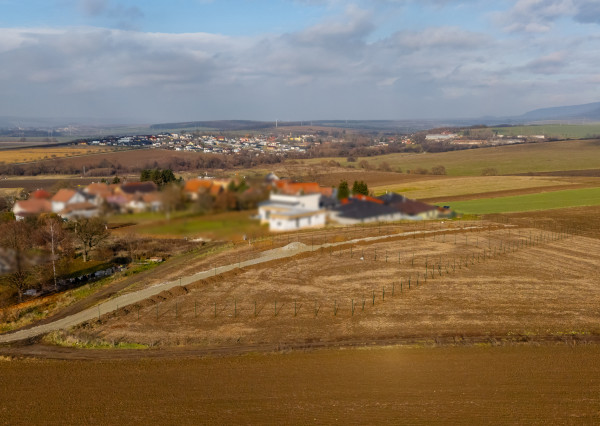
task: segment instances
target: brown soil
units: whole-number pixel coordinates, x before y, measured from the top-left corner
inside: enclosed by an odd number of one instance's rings
[[[364,181],[368,183],[369,187],[374,187],[395,184],[400,184],[417,181],[444,179],[444,176],[435,176],[408,174],[389,172],[345,169],[340,170],[336,170],[323,173],[318,175],[316,181],[325,186],[338,186],[342,180],[346,180],[352,188],[353,181]]]
[[[0,361],[0,419],[3,424],[59,423],[64,424],[118,424],[150,422],[157,424],[401,424],[479,424],[483,423],[504,424],[536,423],[543,424],[597,424],[600,420],[600,348],[596,346],[561,346],[540,346],[412,348],[383,348],[351,351],[337,350],[271,355],[253,354],[237,357],[198,359],[142,359],[115,361]]]
[[[600,177],[600,169],[590,169],[586,170],[569,170],[563,171],[541,172],[532,172],[521,174],[519,175],[526,176],[563,176],[586,177]]]
[[[521,213],[514,213],[498,215],[492,215],[486,216],[486,218],[503,223],[509,223],[521,226],[527,226],[542,227],[548,229],[568,229],[576,234],[596,239],[600,239],[600,206],[590,206],[588,207],[577,207],[544,211],[536,211]]]
[[[600,262],[600,250],[596,240],[580,237],[557,240],[559,235],[528,228],[463,233],[454,240],[453,234],[424,239],[403,239],[352,246],[330,252],[309,253],[262,267],[238,270],[229,274],[165,292],[134,307],[125,308],[79,328],[72,334],[81,341],[135,342],[155,346],[192,345],[210,348],[239,344],[246,345],[300,344],[317,342],[330,343],[345,341],[364,342],[389,339],[468,339],[473,336],[508,339],[540,339],[600,335],[600,327],[597,322],[600,294],[597,290],[597,266]],[[425,281],[426,261],[429,278]]]
[[[60,182],[68,182],[72,187],[81,186],[86,186],[93,182],[97,182],[101,179],[97,177],[93,178],[76,178],[66,177],[59,179],[10,179],[0,180],[0,188],[23,188],[29,191],[33,191],[37,189],[44,189],[48,191],[52,190],[55,185]]]

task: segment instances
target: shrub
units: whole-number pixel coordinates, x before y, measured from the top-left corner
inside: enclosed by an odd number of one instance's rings
[[[497,169],[492,167],[488,167],[488,168],[483,169],[481,175],[484,176],[496,176],[498,175],[498,171]]]
[[[431,172],[434,175],[446,175],[446,170],[444,166],[442,165],[439,165],[432,167]]]

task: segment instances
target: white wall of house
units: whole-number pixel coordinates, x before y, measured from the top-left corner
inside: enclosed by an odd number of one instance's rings
[[[325,225],[326,217],[326,213],[323,211],[319,211],[314,214],[309,216],[297,217],[291,216],[287,217],[283,215],[275,215],[269,218],[269,230],[276,232],[293,231],[301,229],[317,227],[321,227]]]
[[[81,194],[77,192],[66,202],[58,201],[52,201],[52,211],[55,213],[59,213],[64,210],[66,206],[70,204],[86,202],[87,201],[85,197]]]
[[[287,203],[297,203],[296,207],[299,208],[309,210],[319,210],[319,205],[321,194],[294,195],[274,194],[272,193],[270,196],[270,201],[274,203],[278,202]]]
[[[98,209],[83,209],[81,210],[74,210],[66,214],[60,216],[64,218],[70,220],[78,218],[89,218],[98,217],[100,213]]]

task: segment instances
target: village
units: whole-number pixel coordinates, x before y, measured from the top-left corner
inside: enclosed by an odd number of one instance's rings
[[[378,197],[371,196],[365,183],[363,188],[356,182],[351,192],[346,181],[338,187],[324,187],[314,182],[297,182],[287,179],[281,179],[273,173],[269,173],[262,182],[248,185],[243,178],[218,179],[214,178],[200,178],[190,179],[185,182],[173,182],[168,186],[158,184],[151,180],[118,183],[98,182],[76,189],[62,188],[53,194],[43,189],[34,190],[26,199],[16,201],[12,209],[16,221],[47,214],[55,214],[66,220],[97,217],[114,214],[133,214],[145,212],[164,212],[168,215],[173,210],[188,207],[192,204],[203,206],[205,211],[220,210],[250,210],[258,208],[257,220],[268,225],[271,232],[292,231],[301,229],[322,227],[328,224],[350,225],[360,223],[434,219],[440,217],[450,217],[451,211],[447,208],[442,208],[406,198],[400,194],[388,193]]]

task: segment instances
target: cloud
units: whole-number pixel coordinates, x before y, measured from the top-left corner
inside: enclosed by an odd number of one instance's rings
[[[577,22],[584,23],[593,23],[600,24],[600,2],[596,0],[580,0],[577,4],[576,14],[574,14],[574,18]]]
[[[596,0],[517,0],[511,9],[495,14],[496,20],[506,31],[513,32],[540,33],[546,32],[551,30],[555,22],[561,19],[571,19],[579,23],[589,24],[592,23],[600,24],[600,1]]]
[[[569,36],[551,32],[531,40],[523,34],[496,34],[488,29],[477,31],[454,25],[401,28],[389,36],[378,33],[379,18],[374,10],[354,5],[345,6],[315,24],[294,32],[253,36],[227,36],[204,33],[166,34],[91,27],[52,29],[0,29],[0,92],[11,101],[0,104],[0,115],[48,115],[48,111],[62,116],[115,114],[140,121],[246,118],[256,119],[377,118],[412,118],[498,114],[505,111],[533,109],[550,96],[578,103],[576,95],[600,96],[597,86],[600,52],[598,39],[591,36]],[[541,4],[558,7],[548,9],[535,22],[550,23],[560,15],[557,1],[529,0],[516,2],[524,13]],[[88,2],[89,12],[106,19],[127,15],[128,11],[115,9],[115,1]]]
[[[391,48],[410,51],[424,49],[462,50],[482,48],[489,45],[491,41],[490,37],[484,34],[469,31],[456,27],[433,27],[418,31],[398,31],[385,41],[386,45]]]
[[[563,72],[567,64],[567,52],[561,51],[559,52],[554,52],[548,55],[543,56],[531,61],[524,66],[521,70],[537,74],[557,74]]]
[[[120,3],[117,3],[111,0],[76,0],[78,8],[85,17],[93,19],[106,18],[113,20],[115,27],[122,29],[137,29],[136,22],[144,17],[143,11],[137,6],[126,6]]]
[[[109,4],[108,0],[81,0],[79,6],[83,13],[87,16],[94,17],[102,15],[108,10]]]

